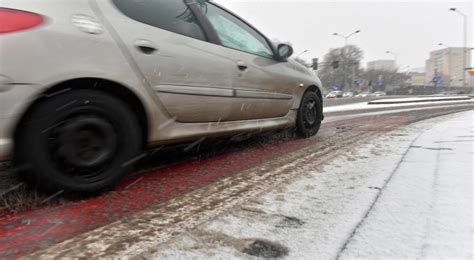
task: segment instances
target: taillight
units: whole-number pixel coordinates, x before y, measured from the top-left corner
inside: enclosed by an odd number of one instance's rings
[[[40,25],[44,22],[44,18],[40,15],[34,13],[12,9],[4,8],[0,8],[0,34],[14,32],[33,28]]]

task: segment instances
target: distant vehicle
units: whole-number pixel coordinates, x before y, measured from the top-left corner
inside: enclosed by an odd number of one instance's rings
[[[386,96],[386,92],[382,91],[377,91],[371,94],[370,95],[370,96],[377,97]]]
[[[360,98],[361,97],[367,97],[371,95],[371,93],[369,92],[362,92],[358,94],[354,97]]]
[[[352,97],[354,97],[354,93],[352,92],[344,92],[343,95],[343,97],[347,98]]]
[[[343,97],[343,91],[331,91],[327,96],[326,94],[326,98],[339,98]]]
[[[27,181],[48,191],[66,190],[76,193],[95,193],[111,188],[133,169],[133,164],[146,155],[142,151],[156,146],[182,143],[202,139],[281,128],[295,128],[299,136],[306,138],[315,135],[319,130],[323,116],[321,81],[313,72],[289,58],[293,52],[291,45],[274,43],[241,18],[212,1],[184,0],[156,0],[142,1],[120,0],[71,0],[67,1],[47,0],[1,0],[0,13],[0,160],[13,160]]]

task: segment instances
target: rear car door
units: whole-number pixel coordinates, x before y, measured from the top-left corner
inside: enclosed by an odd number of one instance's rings
[[[237,82],[234,86],[236,97],[240,99],[242,103],[240,109],[233,110],[234,118],[245,119],[270,118],[284,116],[288,113],[292,106],[297,89],[296,86],[296,80],[292,77],[288,77],[288,72],[287,63],[278,61],[274,57],[274,52],[269,42],[261,33],[239,18],[216,4],[208,3],[205,10],[206,16],[212,25],[218,36],[222,45],[231,51],[235,62],[239,70]]]
[[[218,48],[208,41],[209,36],[205,32],[187,1],[179,0],[144,0],[140,1],[126,0],[115,0],[103,1],[96,1],[105,18],[112,26],[125,53],[129,55],[142,74],[144,78],[155,91],[168,113],[179,122],[202,122],[225,121],[230,119],[231,111],[231,103],[234,98],[233,84],[237,75],[235,63],[225,48]]]

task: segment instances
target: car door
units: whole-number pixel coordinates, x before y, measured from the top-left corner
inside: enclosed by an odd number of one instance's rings
[[[236,96],[240,101],[232,111],[232,118],[238,120],[249,119],[281,117],[286,115],[291,108],[297,91],[296,80],[292,77],[288,77],[288,72],[287,63],[278,61],[274,57],[274,52],[268,40],[256,30],[239,18],[216,4],[208,3],[205,9],[206,15],[220,39],[222,46],[229,48],[232,52],[232,54],[239,70],[237,82],[234,86]]]
[[[234,85],[237,75],[235,62],[226,49],[222,48],[215,48],[215,44],[210,43],[204,30],[200,25],[194,13],[184,0],[148,0],[144,1],[118,0],[103,1],[99,0],[96,2],[124,46],[121,46],[136,64],[144,78],[155,91],[159,99],[169,114],[179,122],[201,122],[224,121],[229,120],[231,115],[231,104],[234,99]]]

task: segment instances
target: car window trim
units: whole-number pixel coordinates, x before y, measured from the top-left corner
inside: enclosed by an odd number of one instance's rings
[[[199,26],[203,32],[206,38],[206,41],[212,43],[220,45],[222,44],[219,37],[218,37],[217,33],[210,22],[207,18],[206,16],[201,10],[197,4],[195,0],[183,0],[184,4],[189,8],[195,17]]]
[[[218,39],[219,43],[214,43],[219,45],[223,47],[242,52],[256,56],[266,58],[272,60],[277,60],[276,58],[276,54],[274,46],[272,43],[266,36],[253,26],[242,18],[232,12],[224,7],[216,3],[211,1],[207,1],[207,3],[213,5],[217,8],[221,9],[242,22],[248,26],[263,38],[270,49],[272,53],[272,57],[265,56],[250,52],[239,49],[226,46],[221,43],[220,38]],[[200,12],[207,22],[207,23],[212,29],[216,36],[218,37],[215,29],[212,25],[206,14],[202,13],[202,11],[196,6],[198,12]],[[186,1],[190,1],[194,2],[194,0],[184,0]]]
[[[158,26],[152,25],[133,18],[120,9],[114,0],[110,0],[111,4],[122,14],[127,18],[142,24],[179,35],[192,39],[200,41],[205,42],[220,44],[220,40],[208,20],[203,18],[203,14],[196,5],[195,0],[182,0],[186,7],[190,9],[192,13],[196,18],[198,27],[200,28],[204,36],[204,40],[187,35]]]

